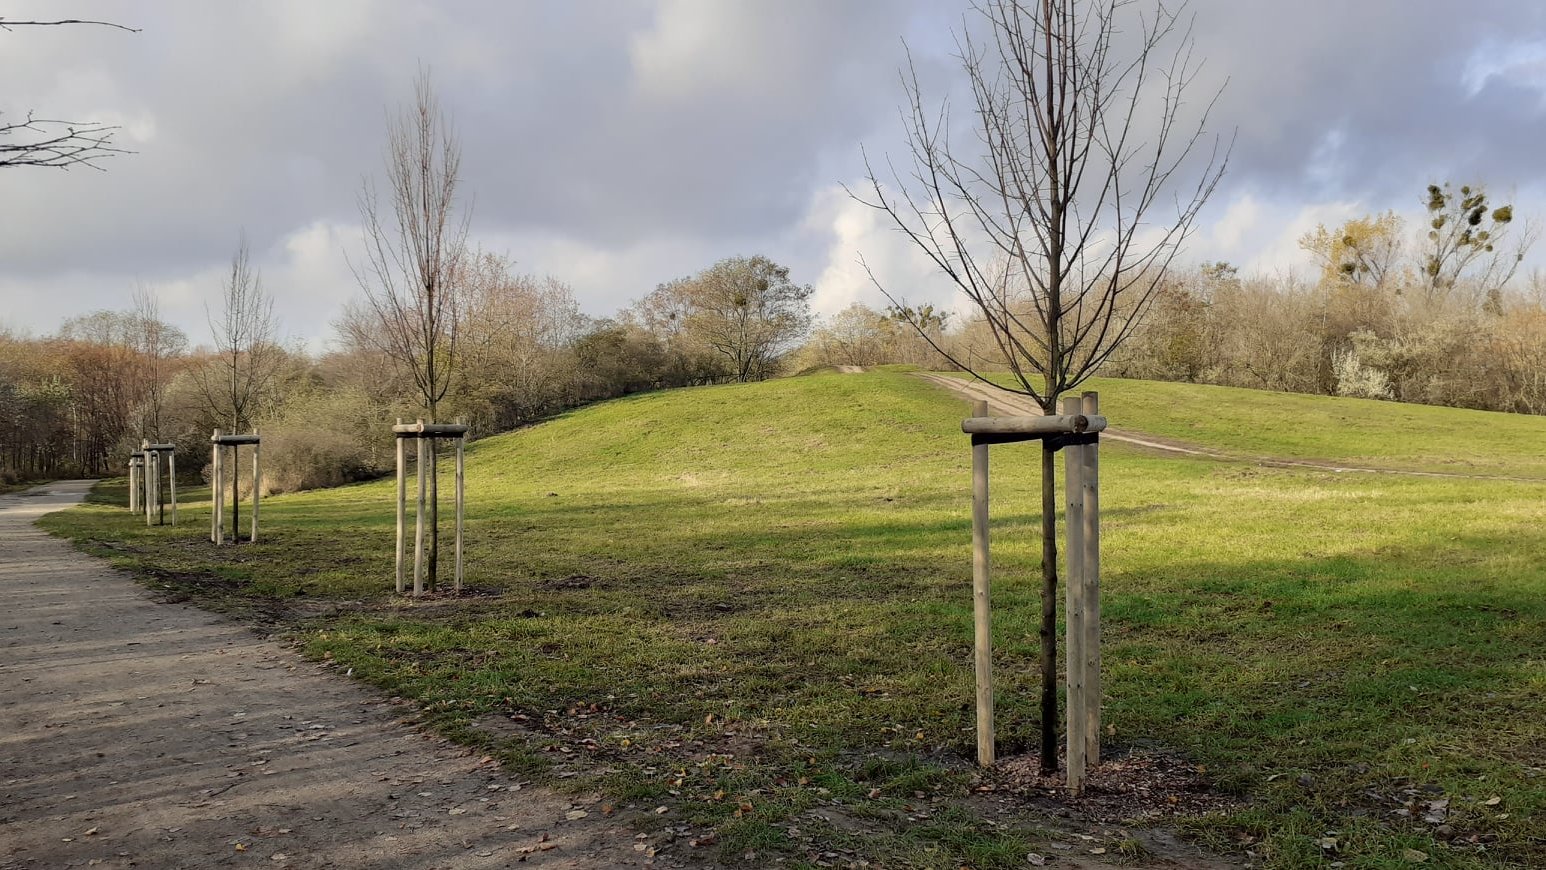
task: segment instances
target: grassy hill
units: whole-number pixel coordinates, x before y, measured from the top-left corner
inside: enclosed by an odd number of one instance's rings
[[[147,576],[215,603],[278,614],[307,649],[421,705],[427,722],[538,776],[594,782],[620,800],[670,806],[670,818],[718,829],[721,854],[808,855],[807,836],[901,867],[1018,867],[1047,837],[1028,822],[993,826],[972,803],[968,445],[958,428],[966,403],[903,372],[884,371],[667,392],[609,402],[473,445],[468,454],[468,599],[419,603],[391,600],[391,481],[266,500],[263,544],[218,550],[196,543],[208,509],[185,505],[183,529],[145,529],[120,509],[122,486],[103,485],[96,504],[50,518],[47,524]],[[1180,823],[1206,843],[1272,867],[1320,866],[1329,857],[1353,867],[1400,866],[1414,848],[1443,866],[1546,865],[1546,653],[1546,484],[1360,475],[1165,456],[1108,441],[1102,463],[1108,745],[1158,747],[1179,753],[1245,808]],[[1185,385],[1102,381],[1103,409],[1117,427],[1235,452],[1546,478],[1546,419]],[[1030,746],[1036,733],[1037,457],[1033,445],[994,448],[995,630],[1001,752]],[[1445,832],[1398,814],[1436,796],[1450,800]],[[807,815],[836,801],[857,824],[826,824]]]

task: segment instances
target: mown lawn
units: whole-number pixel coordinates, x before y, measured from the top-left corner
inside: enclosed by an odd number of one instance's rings
[[[1546,479],[1546,420],[1537,417],[1368,400],[1156,381],[1096,378],[1080,387],[1101,392],[1104,412],[1112,416],[1112,426],[1195,444],[1242,456],[1319,460],[1348,465],[1404,470]],[[1006,375],[993,378],[1004,386],[1015,383]]]
[[[669,392],[613,401],[469,449],[468,583],[478,595],[416,604],[391,597],[391,481],[266,500],[262,544],[215,550],[207,542],[207,502],[185,504],[182,529],[147,529],[122,510],[122,485],[103,484],[94,504],[48,518],[48,527],[143,574],[220,606],[277,614],[307,650],[421,706],[427,722],[541,779],[597,783],[617,800],[670,807],[669,818],[719,827],[719,855],[805,858],[815,843],[852,849],[890,866],[1012,868],[1047,839],[1033,824],[989,825],[972,807],[968,449],[958,427],[966,403],[903,373],[886,371]],[[1351,475],[1157,456],[1108,442],[1102,458],[1108,745],[1173,749],[1205,769],[1217,788],[1245,798],[1243,810],[1179,823],[1207,845],[1263,867],[1407,867],[1420,851],[1432,866],[1546,865],[1546,484]],[[1102,381],[1103,408],[1116,427],[1253,453],[1546,477],[1546,419],[1142,382]],[[1037,448],[994,448],[995,632],[1001,753],[1031,746],[1036,733]],[[1408,793],[1449,801],[1446,831],[1393,815],[1383,799]],[[854,824],[825,827],[803,813],[837,801]]]

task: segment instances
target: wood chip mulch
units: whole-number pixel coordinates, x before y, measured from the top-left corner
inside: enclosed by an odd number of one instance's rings
[[[1064,768],[1048,776],[1040,772],[1040,756],[1034,752],[1000,760],[992,776],[985,779],[983,789],[1012,794],[1044,808],[1067,810],[1094,822],[1111,823],[1160,819],[1173,816],[1196,815],[1238,806],[1241,799],[1211,790],[1204,769],[1174,755],[1154,750],[1137,750],[1106,759],[1087,772],[1084,789],[1077,798],[1067,792]]]

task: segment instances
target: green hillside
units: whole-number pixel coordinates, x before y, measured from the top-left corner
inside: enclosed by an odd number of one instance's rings
[[[468,580],[476,596],[415,604],[391,599],[391,481],[266,500],[263,544],[218,550],[196,543],[208,503],[183,508],[184,528],[146,530],[121,509],[121,483],[99,488],[99,503],[49,518],[49,526],[167,586],[283,620],[309,650],[420,704],[429,723],[541,777],[595,783],[619,800],[669,807],[669,818],[718,827],[723,858],[749,850],[803,859],[808,835],[898,867],[1013,867],[1047,839],[1031,824],[988,825],[968,801],[972,758],[968,447],[958,428],[966,402],[903,372],[884,371],[665,392],[609,402],[468,449]],[[1546,865],[1546,570],[1546,484],[1333,473],[1168,456],[1111,442],[1102,447],[1107,716],[1111,747],[1166,747],[1202,767],[1217,789],[1247,799],[1244,809],[1179,823],[1209,846],[1271,866],[1399,867],[1414,848],[1443,866]],[[1546,419],[1140,381],[1097,383],[1114,426],[1231,451],[1385,466],[1546,477]],[[1023,445],[994,448],[995,628],[1001,750],[1030,747],[1036,732],[1037,448]],[[1391,814],[1422,785],[1449,800],[1446,832]],[[824,825],[803,813],[836,801],[862,825]]]
[[[1103,412],[1111,417],[1113,427],[1239,455],[1327,461],[1347,465],[1445,473],[1546,478],[1546,418],[1522,415],[1360,399],[1330,397],[1182,383],[1096,377],[1080,387],[1101,392]],[[998,382],[1013,383],[1004,376]]]

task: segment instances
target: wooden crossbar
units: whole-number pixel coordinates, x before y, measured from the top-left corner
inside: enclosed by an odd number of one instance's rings
[[[1023,436],[1023,441],[1060,435],[1068,435],[1100,432],[1106,428],[1107,422],[1103,415],[1065,414],[1058,415],[992,417],[988,416],[975,416],[962,421],[962,431],[968,434],[985,435]]]
[[[425,423],[421,421],[416,423],[394,425],[392,431],[397,438],[445,438],[465,436],[469,429],[468,425],[460,424],[447,424]]]

